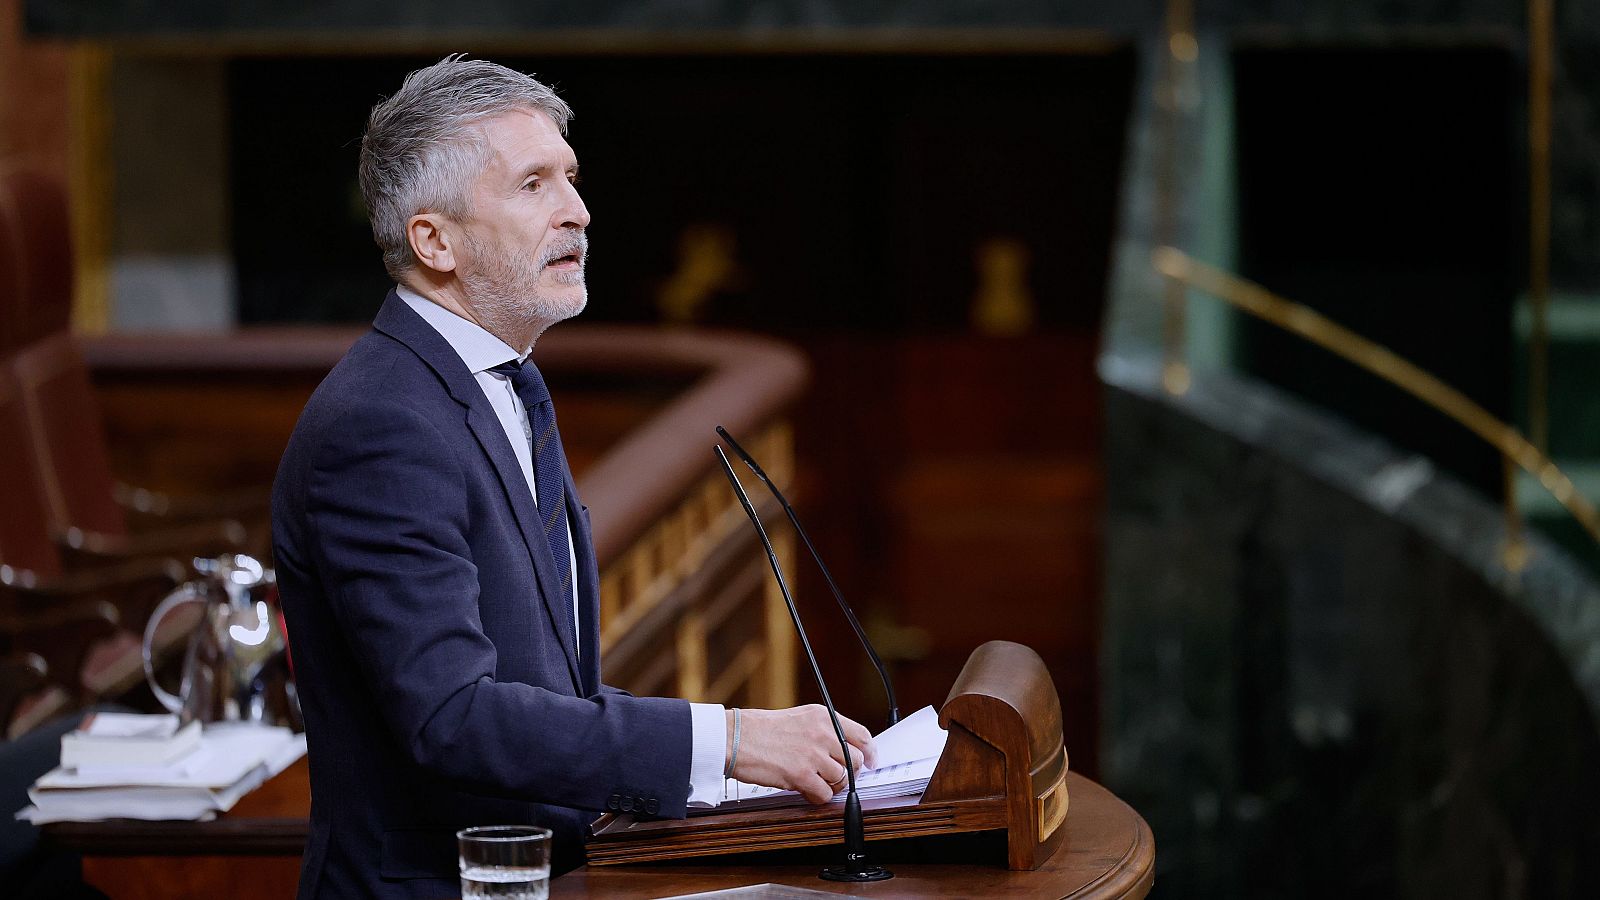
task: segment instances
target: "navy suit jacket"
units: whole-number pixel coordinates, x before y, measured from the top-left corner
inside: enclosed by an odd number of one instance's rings
[[[536,823],[555,830],[557,871],[579,863],[586,824],[618,799],[663,816],[684,816],[692,742],[689,706],[682,700],[634,697],[599,684],[598,581],[587,511],[579,504],[570,473],[565,472],[583,626],[581,662],[573,647],[571,598],[564,595],[525,480],[499,420],[473,375],[444,338],[391,291],[373,325],[319,386],[304,410],[280,465],[273,496],[274,559],[308,734],[312,794],[311,831],[302,866],[300,898],[459,896],[454,830],[475,825]]]

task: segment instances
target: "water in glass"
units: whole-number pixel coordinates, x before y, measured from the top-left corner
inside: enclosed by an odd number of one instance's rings
[[[547,900],[550,866],[530,867],[481,866],[464,866],[461,870],[461,886],[464,900]]]
[[[544,900],[548,895],[551,831],[540,826],[475,826],[458,832],[460,880],[463,900]]]

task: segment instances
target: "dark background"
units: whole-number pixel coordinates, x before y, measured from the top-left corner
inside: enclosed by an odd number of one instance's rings
[[[1092,55],[707,57],[493,58],[551,83],[577,111],[568,135],[583,168],[582,194],[593,216],[590,321],[655,321],[654,294],[675,266],[679,235],[696,223],[724,226],[736,235],[744,284],[716,299],[709,318],[718,323],[789,332],[944,333],[964,331],[975,283],[971,256],[980,240],[997,236],[1018,238],[1034,250],[1032,284],[1040,296],[1039,321],[1047,331],[1095,326],[1104,293],[1108,241],[1132,71],[1132,53],[1126,51]],[[387,286],[355,184],[359,139],[369,108],[397,87],[404,75],[436,57],[247,59],[230,64],[234,229],[244,322],[368,320]],[[284,265],[280,242],[286,224],[297,236],[297,265]]]
[[[1512,420],[1512,310],[1526,274],[1522,93],[1525,89],[1514,56],[1503,46],[1330,47],[1293,45],[1241,47],[1234,52],[1241,274],[1375,342],[1460,390],[1503,421]],[[1243,368],[1408,449],[1421,454],[1495,498],[1503,492],[1499,453],[1442,415],[1401,394],[1392,385],[1265,323],[1249,320],[1242,329]]]

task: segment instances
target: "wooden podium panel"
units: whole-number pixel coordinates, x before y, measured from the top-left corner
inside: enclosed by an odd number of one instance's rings
[[[718,865],[714,859],[683,865],[593,866],[577,869],[551,882],[551,897],[567,900],[582,898],[655,898],[769,883],[856,896],[885,898],[960,897],[1097,898],[1141,898],[1149,894],[1154,874],[1154,839],[1146,822],[1130,807],[1098,784],[1069,771],[1064,781],[1071,798],[1071,809],[1062,826],[1063,837],[1055,853],[1036,870],[1011,870],[1000,859],[988,864],[888,864],[896,878],[879,883],[847,884],[821,880],[816,865]]]

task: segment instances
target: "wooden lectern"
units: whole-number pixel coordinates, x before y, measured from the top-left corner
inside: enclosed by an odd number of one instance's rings
[[[1100,786],[1066,770],[1059,705],[1042,663],[1033,652],[1017,644],[991,643],[974,652],[941,711],[941,723],[950,733],[944,752],[921,802],[908,798],[865,802],[868,839],[985,833],[958,851],[929,854],[916,863],[891,862],[896,878],[867,886],[821,881],[814,866],[730,858],[752,850],[813,847],[831,856],[842,839],[841,805],[718,812],[683,821],[657,821],[608,816],[596,822],[589,865],[552,881],[552,898],[632,900],[773,882],[878,897],[1071,897],[1078,900],[1145,896],[1153,879],[1154,845],[1148,827],[1136,812]],[[303,759],[213,822],[60,822],[44,829],[54,841],[83,854],[86,879],[119,900],[175,896],[280,897],[292,895],[308,830],[309,779]],[[687,860],[706,856],[714,865],[621,866],[617,863]],[[1076,798],[1070,818],[1066,815],[1068,785]],[[1000,867],[1002,836],[1008,868]]]
[[[872,841],[978,832],[1005,832],[1007,866],[1014,870],[1035,870],[1046,863],[1061,843],[1068,806],[1067,778],[1068,758],[1063,744],[1060,705],[1055,688],[1039,655],[1016,642],[993,641],[980,646],[969,658],[940,711],[940,724],[949,734],[944,750],[923,796],[862,801],[866,839]],[[836,845],[842,843],[843,803],[737,811],[720,809],[681,820],[642,819],[630,814],[607,814],[594,823],[587,851],[589,867],[657,862],[732,854]]]

